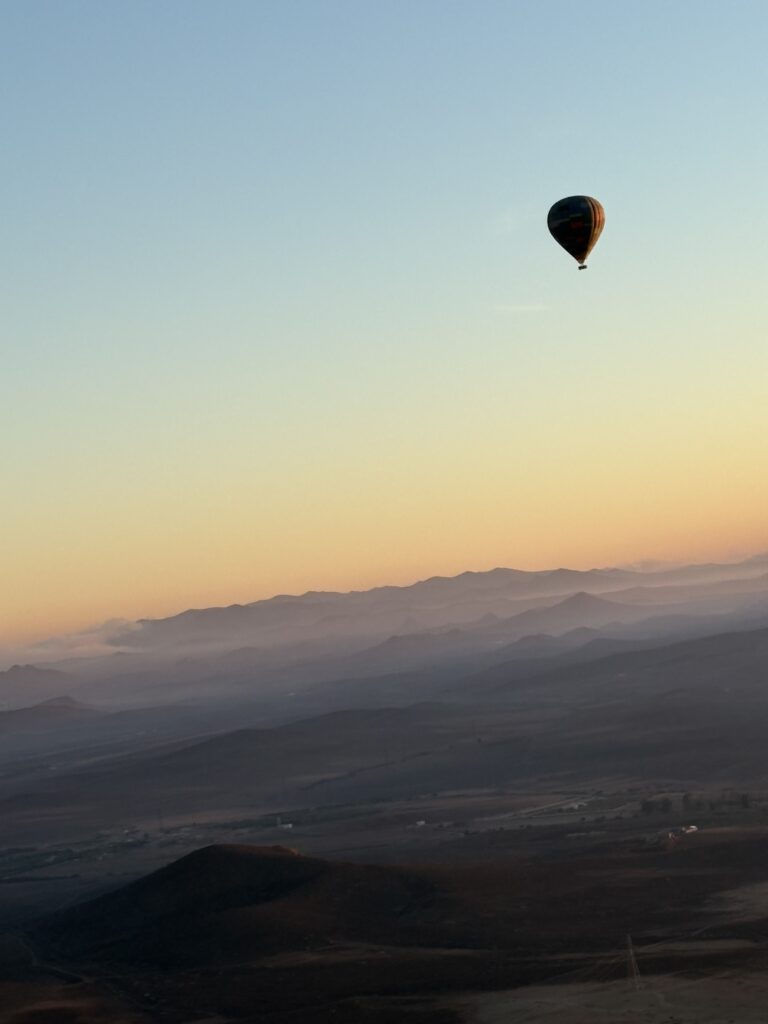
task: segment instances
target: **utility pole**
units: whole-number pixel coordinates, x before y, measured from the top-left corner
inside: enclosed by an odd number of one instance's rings
[[[641,987],[640,974],[631,937],[628,933],[627,938],[627,944],[628,979],[636,991],[639,991]]]

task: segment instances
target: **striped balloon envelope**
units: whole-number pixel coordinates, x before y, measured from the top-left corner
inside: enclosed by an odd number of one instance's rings
[[[591,197],[580,195],[563,198],[555,203],[549,211],[547,221],[549,231],[555,239],[579,264],[579,269],[586,269],[586,260],[601,234],[605,223],[605,213],[601,203]]]

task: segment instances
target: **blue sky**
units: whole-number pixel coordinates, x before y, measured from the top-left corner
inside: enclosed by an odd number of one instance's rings
[[[7,495],[0,558],[9,567],[4,605],[14,635],[121,613],[163,612],[188,603],[262,596],[279,589],[394,582],[432,571],[668,554],[676,546],[701,555],[757,544],[765,492],[756,481],[768,418],[765,395],[768,300],[764,282],[768,135],[765,131],[767,7],[763,3],[453,2],[44,2],[25,0],[0,7],[0,90],[4,136],[0,281],[5,372],[0,387],[0,466]],[[546,211],[557,198],[582,191],[597,196],[607,209],[607,227],[584,275],[545,232]],[[650,530],[634,523],[639,495],[668,490],[676,469],[692,474]],[[593,489],[595,506],[554,518],[561,489]],[[617,525],[609,543],[574,542],[598,511]],[[441,503],[452,508],[442,533],[424,524]]]

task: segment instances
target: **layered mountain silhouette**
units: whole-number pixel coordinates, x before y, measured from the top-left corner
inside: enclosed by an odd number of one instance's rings
[[[765,575],[765,565],[758,560],[734,565],[702,565],[649,573],[618,569],[597,569],[582,571],[563,569],[535,572],[506,569],[463,573],[455,577],[436,577],[405,587],[382,587],[363,592],[337,593],[310,592],[301,596],[282,595],[250,604],[188,611],[165,619],[145,619],[126,630],[117,629],[111,639],[114,644],[131,650],[198,649],[240,645],[243,640],[272,648],[301,637],[305,642],[330,637],[367,636],[476,621],[483,613],[507,617],[548,598],[569,596],[576,593],[603,594],[639,586],[652,588],[676,584],[703,584],[731,578]]]
[[[15,665],[0,673],[0,711],[16,708],[27,707],[45,700],[55,699],[60,695],[69,691],[71,683],[78,682],[68,674],[61,670],[31,665]]]
[[[67,696],[62,696],[44,701],[30,707],[0,712],[0,736],[7,733],[28,732],[34,733],[54,731],[73,723],[88,720],[99,713],[96,710],[81,702]]]
[[[564,652],[560,663],[514,659],[449,683],[442,702],[417,702],[420,676],[409,677],[412,701],[400,707],[349,708],[297,720],[275,728],[240,729],[201,739],[166,742],[128,756],[104,757],[28,782],[22,791],[16,782],[0,804],[5,825],[27,828],[25,809],[32,800],[39,812],[70,806],[65,826],[75,834],[85,820],[100,828],[122,820],[141,822],[150,808],[172,808],[175,814],[209,813],[229,808],[236,817],[248,806],[264,813],[365,801],[396,800],[443,790],[513,786],[549,779],[566,786],[596,778],[632,779],[640,769],[645,776],[675,781],[682,789],[695,784],[751,784],[768,782],[764,748],[764,724],[768,708],[768,628],[701,638],[659,647],[610,653],[581,662]]]
[[[765,562],[759,558],[736,564],[691,566],[647,572],[623,569],[524,571],[502,569],[429,579],[406,587],[382,587],[348,594],[311,592],[301,596],[280,596],[248,605],[192,610],[164,619],[112,624],[99,631],[100,642],[113,652],[107,657],[73,658],[41,667],[17,666],[0,674],[0,709],[22,708],[65,693],[94,707],[143,707],[187,701],[263,701],[276,710],[285,693],[311,695],[312,710],[323,707],[317,686],[422,671],[466,673],[475,658],[477,671],[505,657],[545,658],[583,647],[592,640],[633,641],[641,644],[768,622],[768,576]],[[332,705],[343,692],[338,687]]]

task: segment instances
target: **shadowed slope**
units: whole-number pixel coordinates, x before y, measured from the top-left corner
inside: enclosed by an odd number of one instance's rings
[[[238,961],[287,949],[301,949],[325,945],[332,938],[392,939],[407,926],[409,913],[419,914],[433,892],[424,872],[414,874],[403,869],[331,863],[302,855],[286,847],[212,846],[197,851],[124,888],[50,918],[36,936],[56,955],[78,960],[144,962],[159,966]]]

